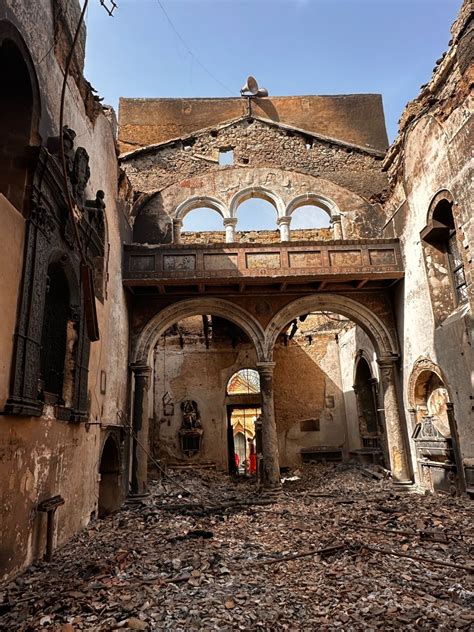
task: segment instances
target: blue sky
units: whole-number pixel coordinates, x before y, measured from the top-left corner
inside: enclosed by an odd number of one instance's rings
[[[382,93],[389,140],[395,137],[398,119],[406,103],[418,94],[420,86],[429,80],[435,62],[447,48],[451,26],[462,4],[461,0],[160,0],[179,35],[173,30],[156,0],[116,0],[118,7],[113,18],[109,18],[97,0],[90,0],[87,18],[86,76],[109,104],[117,107],[119,97],[219,97],[236,95],[250,73],[274,96],[316,94]]]
[[[86,76],[108,103],[117,106],[119,96],[136,97],[212,97],[237,95],[248,74],[253,74],[272,96],[308,94],[382,93],[390,140],[394,137],[399,116],[406,102],[417,95],[420,86],[429,79],[435,61],[446,49],[450,36],[449,29],[461,6],[460,0],[160,0],[193,56],[173,31],[156,0],[116,0],[118,7],[113,18],[109,18],[97,0],[90,0],[87,21],[88,32]],[[219,82],[204,71],[196,59],[206,67]]]

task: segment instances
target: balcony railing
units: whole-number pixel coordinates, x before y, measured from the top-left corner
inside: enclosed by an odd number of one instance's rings
[[[322,242],[290,242],[274,244],[218,244],[202,245],[174,244],[157,246],[137,245],[125,245],[123,277],[124,284],[128,286],[153,285],[180,285],[192,283],[218,284],[239,282],[243,281],[247,284],[289,280],[293,283],[313,281],[343,281],[396,280],[403,277],[403,268],[398,240],[379,239],[375,240],[365,240]]]

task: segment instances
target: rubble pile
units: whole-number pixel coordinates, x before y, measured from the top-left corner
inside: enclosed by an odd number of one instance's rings
[[[468,499],[400,493],[377,470],[355,466],[310,464],[287,476],[280,498],[270,499],[257,495],[253,483],[233,480],[214,471],[172,472],[173,481],[151,482],[150,496],[142,505],[130,505],[103,520],[96,520],[56,554],[51,564],[40,562],[0,590],[0,629],[25,631],[48,630],[72,631],[147,630],[187,631],[192,630],[466,630],[474,628],[473,544],[472,505]]]

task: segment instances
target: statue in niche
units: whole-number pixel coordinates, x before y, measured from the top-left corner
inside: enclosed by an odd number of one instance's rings
[[[182,428],[186,430],[190,430],[198,428],[202,428],[200,417],[197,404],[194,400],[185,400],[181,403],[181,407],[183,414]]]
[[[179,433],[181,448],[182,452],[188,457],[195,456],[201,450],[201,441],[203,433],[202,425],[197,404],[194,400],[184,400],[181,404],[182,415],[183,415],[181,427]]]

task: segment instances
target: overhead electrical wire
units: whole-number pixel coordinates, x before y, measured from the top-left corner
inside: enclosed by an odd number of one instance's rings
[[[221,81],[205,66],[192,50],[187,43],[174,24],[162,3],[161,0],[156,0],[166,19],[172,30],[196,64],[210,77],[223,88],[232,96],[241,96],[238,94]]]

